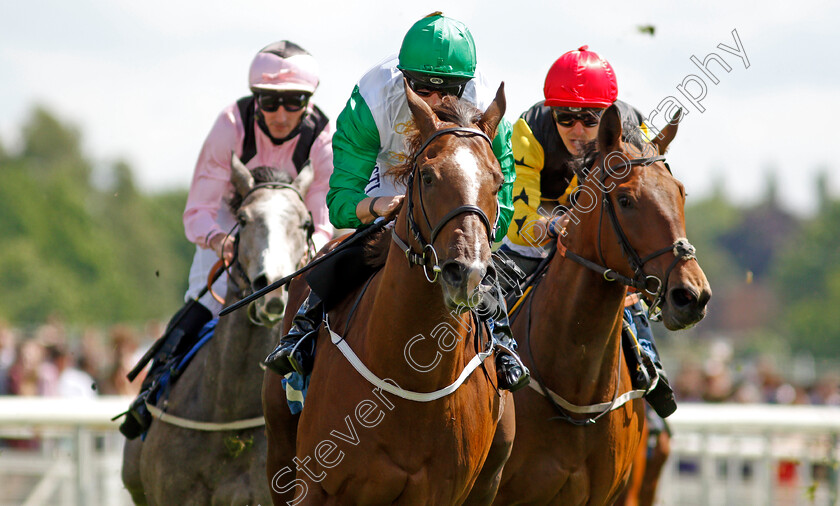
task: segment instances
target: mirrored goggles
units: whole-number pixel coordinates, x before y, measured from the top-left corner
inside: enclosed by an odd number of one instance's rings
[[[454,95],[460,99],[465,89],[467,80],[457,83],[448,82],[446,79],[436,76],[429,77],[425,80],[420,80],[405,72],[406,78],[411,89],[421,97],[426,97],[438,92],[441,96]],[[438,83],[433,81],[441,81]]]
[[[576,121],[581,121],[585,127],[594,127],[598,125],[604,109],[594,108],[589,108],[581,109],[580,112],[573,112],[566,108],[552,107],[552,112],[555,122],[559,125],[567,128],[573,126]]]
[[[282,106],[288,112],[295,112],[299,111],[307,106],[310,95],[305,93],[272,93],[264,92],[256,94],[256,99],[261,110],[267,112],[275,112]]]

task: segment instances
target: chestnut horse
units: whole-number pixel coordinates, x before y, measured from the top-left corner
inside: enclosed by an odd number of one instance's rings
[[[317,353],[304,408],[297,425],[296,449],[291,449],[296,420],[289,412],[278,375],[267,371],[264,381],[263,398],[269,446],[267,471],[276,504],[462,504],[476,481],[489,452],[504,401],[495,388],[495,367],[489,356],[489,334],[475,316],[476,293],[491,264],[492,219],[498,216],[497,192],[504,178],[490,145],[506,107],[502,86],[484,114],[469,103],[449,97],[434,111],[406,85],[405,91],[417,130],[411,145],[413,156],[405,165],[391,170],[406,186],[406,196],[392,229],[385,231],[387,254],[382,268],[362,287],[330,312],[318,338]],[[299,279],[289,288],[292,296],[301,292]],[[359,360],[352,365],[347,350]]]
[[[645,432],[638,450],[635,461],[632,467],[628,484],[621,497],[616,503],[623,506],[652,506],[655,501],[658,482],[665,464],[670,454],[670,443],[671,437],[664,421],[659,421],[660,426],[651,431],[651,416],[659,416],[652,413],[652,409],[648,405],[646,415]]]
[[[662,320],[669,330],[691,326],[703,318],[712,291],[693,254],[693,249],[685,238],[684,213],[684,189],[658,155],[664,151],[676,133],[676,124],[664,128],[662,140],[652,144],[622,142],[622,125],[615,105],[605,111],[599,127],[595,160],[579,177],[583,180],[578,192],[569,233],[558,241],[558,248],[541,278],[523,302],[513,328],[532,374],[531,388],[516,392],[516,437],[495,502],[505,504],[605,505],[617,500],[626,482],[642,436],[645,416],[642,392],[633,390],[621,348],[621,333],[627,284],[654,293],[652,308],[661,307]]]

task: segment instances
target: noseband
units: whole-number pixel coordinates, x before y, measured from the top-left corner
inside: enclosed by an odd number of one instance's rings
[[[422,265],[427,280],[432,284],[436,281],[441,270],[437,253],[433,245],[439,233],[446,224],[457,216],[466,213],[476,213],[487,229],[488,242],[492,244],[494,233],[500,214],[500,209],[498,205],[493,226],[483,210],[476,205],[469,204],[460,206],[447,213],[436,225],[432,226],[425,209],[423,197],[422,184],[418,185],[420,209],[424,220],[431,233],[429,242],[425,241],[414,218],[413,186],[415,176],[419,169],[417,161],[420,155],[436,137],[446,134],[462,134],[468,136],[478,136],[484,139],[492,146],[492,141],[487,134],[478,129],[465,127],[453,127],[436,131],[426,139],[414,155],[412,162],[413,166],[406,185],[407,189],[406,202],[407,209],[406,232],[408,237],[413,237],[422,249],[420,253],[415,252],[409,244],[398,236],[396,229],[392,230],[392,239],[405,253],[410,266]],[[432,268],[433,276],[429,276],[428,267]]]
[[[606,281],[616,281],[645,293],[653,298],[648,310],[648,317],[655,322],[661,319],[661,305],[667,290],[670,274],[679,262],[696,258],[695,249],[686,238],[679,238],[672,244],[662,248],[642,258],[631,245],[619,222],[615,209],[608,195],[608,191],[604,183],[609,174],[620,168],[645,167],[659,161],[665,161],[665,156],[658,156],[629,160],[603,171],[601,179],[602,204],[599,217],[598,236],[598,254],[602,265],[596,264],[569,251],[558,241],[558,245],[563,249],[562,254],[582,265],[602,274]],[[602,251],[601,226],[605,208],[610,219],[611,224],[623,253],[634,273],[634,278],[628,278],[611,269],[602,266],[606,264]],[[647,262],[667,252],[673,252],[675,257],[665,272],[664,280],[644,272],[644,266]],[[666,167],[671,174],[671,168],[665,163]]]
[[[233,279],[238,288],[238,296],[241,298],[248,295],[254,291],[252,282],[238,260],[239,256],[239,250],[240,238],[239,231],[240,225],[238,222],[227,235],[226,240],[232,236],[234,240],[234,256],[231,263],[223,266],[231,279]],[[295,193],[305,205],[305,198],[297,188],[289,184],[278,182],[266,182],[254,185],[242,198],[240,202],[244,203],[247,198],[256,191],[264,189],[286,189],[294,191]],[[308,255],[314,251],[314,244],[311,239],[314,233],[314,222],[311,212],[308,211],[308,218],[301,226],[306,232],[307,255],[304,255],[302,262],[306,262]],[[224,301],[216,294],[210,288],[212,296],[224,306]]]

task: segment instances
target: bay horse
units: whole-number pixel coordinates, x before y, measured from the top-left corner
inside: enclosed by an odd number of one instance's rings
[[[651,414],[652,408],[647,407],[644,433],[634,462],[632,466],[628,484],[616,504],[624,506],[653,506],[656,498],[656,492],[663,468],[670,454],[670,445],[671,437],[668,428],[664,425],[656,427],[652,431]],[[664,420],[658,423],[665,424]]]
[[[531,387],[515,393],[516,437],[510,457],[505,465],[496,504],[606,505],[616,501],[625,485],[643,433],[645,415],[642,391],[633,389],[620,344],[627,284],[654,295],[651,308],[661,307],[662,322],[670,331],[691,326],[704,317],[711,290],[686,238],[684,219],[684,189],[660,156],[676,134],[676,123],[670,124],[654,143],[622,141],[622,125],[617,108],[613,105],[602,114],[593,165],[578,175],[582,179],[568,233],[557,240],[557,250],[538,282],[525,299],[512,327],[532,375]]]
[[[136,504],[195,504],[256,505],[270,502],[269,488],[264,478],[266,447],[260,393],[263,372],[259,365],[277,340],[275,323],[281,321],[288,295],[281,290],[251,305],[247,311],[237,311],[220,318],[213,337],[195,355],[171,391],[163,418],[157,414],[144,439],[126,441],[122,474],[124,483]],[[265,167],[249,170],[233,154],[231,180],[236,192],[230,202],[230,209],[238,224],[235,262],[229,267],[227,302],[234,302],[248,292],[258,290],[294,271],[310,252],[311,217],[302,200],[313,178],[312,169],[306,166],[293,181],[287,174]]]
[[[466,500],[486,460],[505,398],[495,390],[495,367],[486,345],[490,336],[474,315],[479,287],[491,267],[492,219],[498,215],[496,196],[504,178],[490,145],[505,109],[503,84],[484,113],[465,101],[450,96],[434,111],[406,85],[405,91],[417,130],[410,147],[414,157],[391,173],[406,184],[405,199],[391,230],[386,230],[378,242],[387,253],[383,266],[369,281],[329,313],[318,337],[317,353],[302,414],[298,418],[290,414],[278,375],[266,371],[263,393],[269,447],[267,472],[276,504],[461,504]],[[296,279],[289,290],[296,294],[306,291]],[[348,347],[357,358],[355,367],[344,354]],[[293,310],[287,307],[287,328]]]

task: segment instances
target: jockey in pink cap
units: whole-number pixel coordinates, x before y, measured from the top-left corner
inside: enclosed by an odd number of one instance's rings
[[[314,178],[304,199],[313,219],[314,231],[312,239],[316,249],[320,249],[332,236],[333,229],[329,221],[325,200],[333,167],[332,130],[327,117],[309,100],[319,85],[319,69],[316,60],[297,44],[287,41],[279,41],[264,47],[254,58],[249,69],[249,87],[252,93],[225,108],[217,118],[201,149],[194,171],[183,219],[186,237],[196,245],[185,299],[188,303],[174,316],[162,338],[165,342],[158,353],[143,385],[144,393],[161,372],[162,366],[171,356],[188,351],[196,341],[200,329],[211,319],[218,316],[221,306],[209,293],[197,299],[197,303],[189,303],[198,296],[207,282],[209,272],[219,258],[233,260],[233,241],[224,239],[236,223],[225,202],[232,193],[230,161],[233,151],[249,169],[267,166],[287,172],[293,179],[307,163],[312,165]],[[131,408],[128,418],[136,420],[136,424],[124,423],[120,430],[131,439],[144,432],[151,420],[141,401],[145,398],[142,392]],[[222,275],[213,285],[213,291],[224,299],[227,287],[227,275]]]

